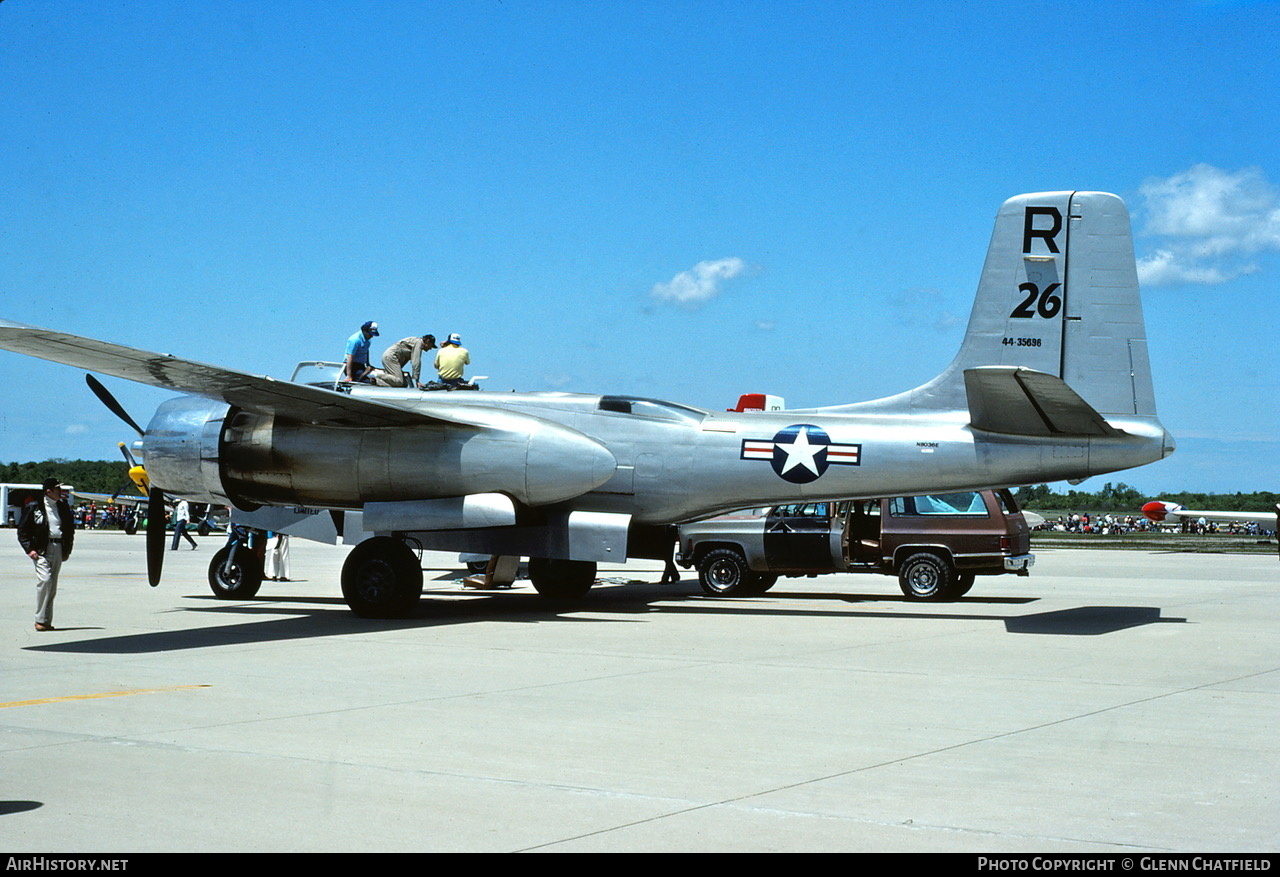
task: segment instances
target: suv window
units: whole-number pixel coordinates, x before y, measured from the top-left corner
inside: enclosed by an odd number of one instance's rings
[[[771,517],[829,517],[829,503],[803,503],[780,506],[774,508]]]
[[[981,493],[967,491],[966,492],[908,497],[895,497],[890,504],[890,514],[896,517],[915,516],[945,516],[990,517]]]

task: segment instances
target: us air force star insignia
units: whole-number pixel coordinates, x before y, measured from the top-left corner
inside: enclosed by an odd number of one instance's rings
[[[743,439],[740,458],[746,460],[769,460],[778,476],[792,483],[807,483],[818,479],[831,464],[848,465],[859,465],[861,445],[833,443],[825,431],[817,426],[806,423],[783,428],[770,440]]]

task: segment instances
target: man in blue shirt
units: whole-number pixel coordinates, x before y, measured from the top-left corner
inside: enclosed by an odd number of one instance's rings
[[[373,321],[367,321],[347,341],[343,375],[344,379],[351,382],[362,382],[372,370],[369,363],[369,350],[371,338],[379,335],[377,323]]]

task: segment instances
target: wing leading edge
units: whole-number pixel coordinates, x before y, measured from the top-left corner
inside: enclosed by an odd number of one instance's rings
[[[305,423],[335,426],[396,426],[434,422],[473,425],[465,416],[419,408],[411,409],[320,388],[279,380],[162,354],[0,319],[0,348],[157,387],[218,400],[249,411],[277,415]]]

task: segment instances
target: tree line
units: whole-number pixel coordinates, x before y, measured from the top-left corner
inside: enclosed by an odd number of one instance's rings
[[[1064,493],[1052,490],[1047,484],[1023,487],[1014,492],[1021,508],[1034,510],[1107,512],[1137,515],[1144,503],[1154,499],[1180,504],[1194,510],[1246,511],[1272,511],[1280,500],[1280,492],[1231,493],[1169,492],[1156,496],[1145,494],[1122,482],[1114,485],[1108,481],[1101,490],[1094,492],[1071,490]]]
[[[137,495],[128,478],[128,466],[123,459],[116,461],[102,461],[54,459],[41,462],[10,463],[0,464],[0,482],[38,484],[48,477],[58,478],[62,483],[75,487],[77,491],[112,495],[121,490],[131,496]]]

